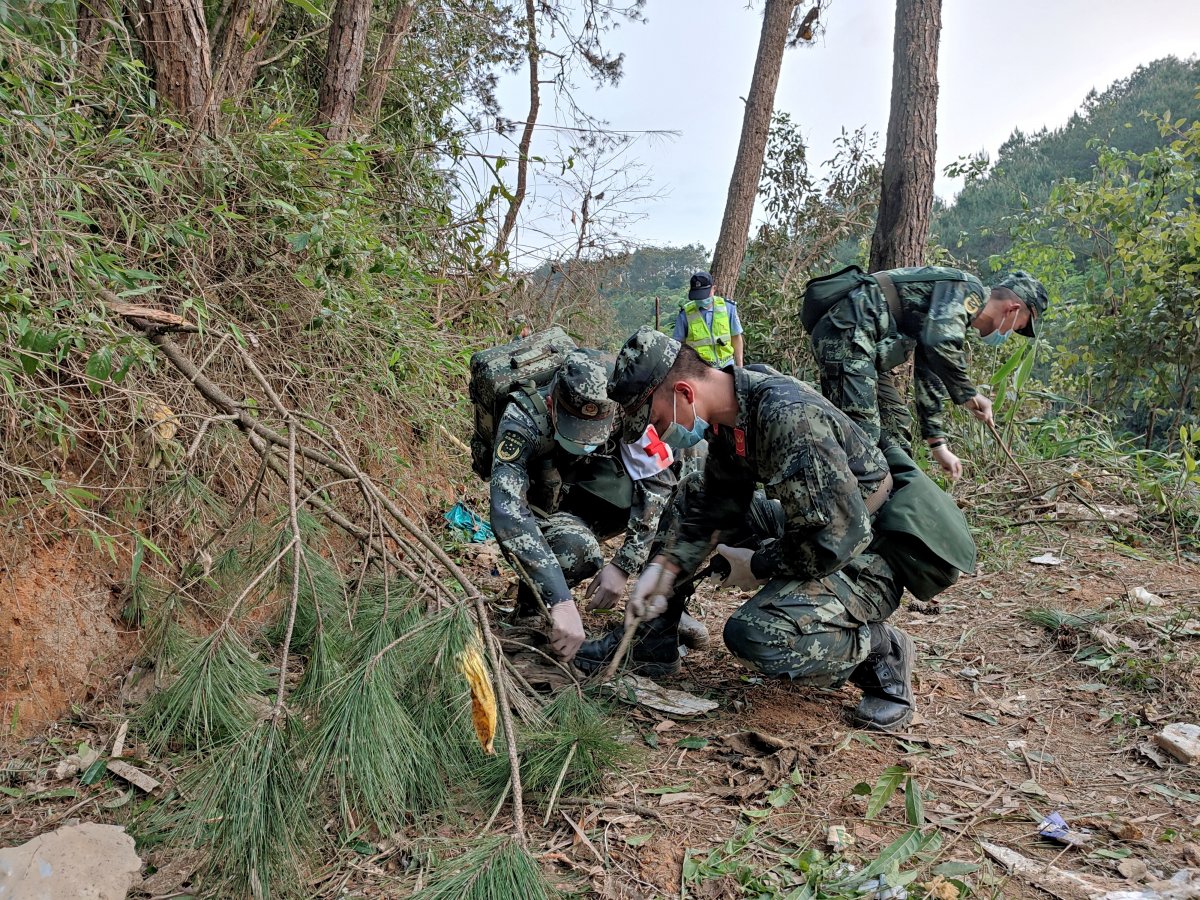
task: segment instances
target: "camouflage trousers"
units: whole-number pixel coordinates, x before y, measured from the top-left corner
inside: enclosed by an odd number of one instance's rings
[[[806,582],[781,578],[773,579],[728,619],[723,632],[724,642],[732,654],[748,667],[767,676],[785,677],[804,684],[819,687],[835,687],[845,682],[855,668],[867,658],[871,647],[870,623],[882,621],[891,615],[899,605],[901,591],[888,564],[879,555],[868,552],[852,559],[843,569],[823,579]]]
[[[850,560],[841,570],[820,580],[773,579],[728,618],[722,635],[728,650],[746,666],[767,676],[785,677],[814,687],[839,686],[868,655],[872,644],[868,624],[885,620],[898,608],[902,590],[886,560],[869,551]],[[721,533],[719,542],[754,548],[764,540],[781,537],[786,526],[781,505],[756,490],[746,520],[739,528]],[[702,473],[696,472],[680,480],[671,506],[660,522],[658,548],[672,539],[678,521],[689,502],[696,502],[702,485]],[[684,589],[672,597],[667,616],[679,617],[695,586],[686,582]]]
[[[590,524],[579,516],[561,511],[536,518],[539,529],[564,576],[569,587],[574,587],[599,572],[604,563],[600,542],[621,533],[624,522]],[[535,592],[521,577],[517,593],[518,607],[524,615],[536,612],[538,608]],[[509,556],[505,554],[519,574],[521,569]],[[537,573],[530,573],[530,577],[537,577]],[[597,534],[596,528],[604,533]]]
[[[855,291],[829,309],[814,328],[811,337],[813,350],[818,366],[822,394],[864,429],[877,443],[885,436],[911,456],[913,420],[907,404],[898,390],[893,370],[913,354],[915,342],[896,334],[886,302],[876,289],[863,288]]]

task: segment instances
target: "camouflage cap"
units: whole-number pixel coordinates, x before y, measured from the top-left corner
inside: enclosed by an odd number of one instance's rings
[[[1017,270],[1004,277],[994,287],[1008,290],[1017,296],[1029,309],[1031,314],[1028,323],[1017,332],[1027,337],[1036,337],[1035,323],[1040,320],[1048,305],[1048,294],[1041,282],[1025,271]]]
[[[567,440],[586,445],[601,445],[607,440],[612,431],[617,405],[608,398],[607,384],[612,368],[612,359],[596,350],[577,349],[567,354],[554,377],[551,389],[554,406],[555,431]]]
[[[618,353],[613,374],[608,383],[608,395],[624,410],[625,418],[621,439],[628,443],[636,442],[645,431],[649,422],[651,397],[655,389],[664,381],[680,350],[680,343],[648,326],[642,326],[625,344]]]

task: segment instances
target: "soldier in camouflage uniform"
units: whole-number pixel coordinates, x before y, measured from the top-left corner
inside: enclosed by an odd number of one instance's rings
[[[636,433],[650,423],[676,451],[707,435],[709,451],[701,489],[684,499],[680,519],[667,528],[666,547],[643,572],[626,603],[627,621],[642,621],[633,650],[635,665],[669,661],[683,598],[675,586],[690,580],[714,545],[732,570],[723,585],[757,591],[724,625],[724,643],[739,660],[756,671],[814,686],[837,686],[849,679],[865,691],[854,717],[864,725],[889,730],[901,729],[912,717],[911,673],[916,650],[909,636],[883,622],[897,609],[903,587],[887,561],[873,547],[872,518],[888,499],[894,480],[883,452],[858,426],[805,383],[780,374],[735,368],[732,373],[709,368],[692,349],[645,327],[626,342],[618,357],[608,393],[625,409],[627,433]],[[594,669],[615,650],[611,636],[584,644],[575,664]],[[730,536],[758,532],[754,547],[730,547]],[[778,503],[778,515],[757,516],[767,496]],[[764,484],[766,494],[755,500],[755,484]]]
[[[966,370],[964,346],[968,326],[978,330],[985,344],[1000,345],[1013,331],[1034,338],[1036,324],[1049,303],[1044,286],[1029,274],[1020,270],[1005,277],[987,294],[979,278],[954,268],[930,267],[896,269],[863,278],[863,283],[823,313],[810,334],[819,369],[822,393],[863,428],[871,438],[895,444],[911,455],[912,419],[890,371],[912,357],[914,361],[913,384],[921,437],[940,466],[954,479],[961,477],[962,461],[949,450],[941,409],[948,397],[984,422],[993,422],[991,400],[978,393]],[[889,279],[901,312],[895,321],[881,280]]]
[[[514,393],[497,426],[490,489],[490,520],[502,552],[520,576],[518,602],[522,613],[537,612],[539,600],[548,608],[552,624],[551,645],[560,656],[570,661],[584,638],[584,629],[570,588],[595,575],[587,593],[597,604],[611,606],[623,593],[629,574],[640,571],[675,483],[668,452],[649,458],[640,445],[619,445],[614,432],[620,422],[619,411],[605,391],[613,360],[596,351],[578,349],[569,353],[549,386],[531,397],[522,392]],[[625,542],[606,566],[598,542],[625,532]]]

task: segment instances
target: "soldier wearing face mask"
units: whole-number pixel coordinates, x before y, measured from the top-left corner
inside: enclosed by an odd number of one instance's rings
[[[858,277],[856,286],[824,308],[817,307],[817,283],[845,277],[847,270],[808,283],[803,314],[819,368],[822,393],[884,447],[895,445],[911,455],[912,419],[892,377],[892,370],[911,357],[914,361],[913,382],[920,433],[932,456],[953,480],[962,476],[962,462],[949,448],[941,410],[947,398],[969,410],[979,421],[994,423],[991,400],[978,392],[966,369],[964,349],[967,328],[976,328],[985,344],[998,347],[1014,332],[1032,338],[1049,301],[1044,286],[1027,272],[1017,271],[1003,278],[988,293],[978,278],[957,269],[929,266],[897,269]]]
[[[608,394],[623,407],[627,438],[653,426],[668,446],[682,450],[704,436],[711,446],[701,481],[664,516],[656,553],[634,585],[626,605],[627,624],[635,629],[630,665],[650,675],[676,669],[678,624],[696,574],[714,546],[730,572],[722,586],[753,592],[732,614],[722,630],[726,646],[739,661],[758,673],[813,687],[835,687],[849,681],[864,692],[852,716],[858,724],[889,731],[903,730],[911,720],[915,701],[912,679],[917,650],[910,636],[888,623],[905,589],[928,601],[975,567],[976,550],[967,524],[952,497],[942,491],[897,447],[881,450],[857,425],[809,386],[777,372],[737,367],[730,373],[707,366],[692,349],[646,327],[630,338],[618,355]],[[593,672],[612,659],[620,643],[616,631],[584,644],[575,665]]]
[[[519,575],[518,606],[521,614],[536,614],[544,604],[551,618],[551,646],[562,659],[571,661],[585,635],[571,588],[592,577],[586,592],[590,608],[610,608],[622,598],[630,574],[640,572],[675,484],[672,453],[651,428],[629,443],[620,443],[621,411],[607,396],[607,382],[613,367],[612,357],[584,348],[568,354],[549,385],[538,392],[514,393],[497,426],[490,487],[490,519],[501,551]],[[690,619],[684,623],[684,638],[690,646],[703,646],[708,637],[701,624]],[[599,542],[624,533],[623,545],[606,565]]]
[[[674,328],[673,339],[693,347],[704,361],[717,368],[725,369],[744,365],[744,338],[736,303],[727,299],[714,296],[714,283],[709,272],[698,271],[690,278],[688,300],[680,309]]]

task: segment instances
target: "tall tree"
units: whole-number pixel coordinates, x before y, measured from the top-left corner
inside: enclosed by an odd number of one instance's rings
[[[624,54],[611,55],[602,45],[602,37],[623,20],[639,21],[646,0],[578,0],[572,3],[525,0],[526,61],[529,67],[530,101],[528,114],[523,124],[517,147],[517,184],[509,199],[508,207],[498,231],[493,253],[501,256],[506,250],[527,192],[531,148],[541,104],[541,84],[550,84],[556,103],[569,109],[585,128],[603,132],[603,124],[591,118],[579,108],[572,93],[574,75],[581,71],[598,84],[616,84],[621,79]]]
[[[94,74],[98,72],[111,39],[111,32],[105,26],[112,16],[106,0],[78,0],[76,14],[77,63],[81,72],[85,74]]]
[[[942,0],[897,0],[895,28],[892,93],[882,178],[881,201],[870,253],[870,270],[875,271],[923,263],[931,219],[936,150],[936,121],[938,90],[937,69]]]
[[[207,130],[212,126],[212,88],[209,41],[203,0],[139,0],[134,19],[135,30],[153,70],[155,89],[161,99],[189,120],[196,129]]]
[[[517,168],[517,183],[496,240],[494,251],[498,256],[505,252],[527,190],[529,153],[540,107],[540,87],[539,64],[541,52],[538,40],[536,14],[533,0],[526,0],[527,56],[530,95],[529,108],[518,145]]]
[[[349,135],[351,119],[362,76],[366,51],[366,40],[372,4],[370,0],[338,0],[331,21],[324,73],[318,96],[318,122],[325,125],[327,138],[334,141],[345,140]]]
[[[746,103],[740,140],[720,232],[715,249],[711,272],[718,295],[733,296],[748,242],[749,230],[763,163],[783,57],[800,0],[766,0],[758,51]],[[796,40],[810,41],[821,4],[817,2],[797,27]]]
[[[216,97],[220,99],[239,96],[249,90],[253,85],[272,31],[282,9],[283,0],[235,0],[214,30],[212,55],[214,91]]]
[[[380,39],[379,46],[370,70],[360,105],[361,116],[368,121],[373,121],[378,117],[387,85],[401,45],[412,27],[414,13],[416,8],[416,0],[396,0],[396,5],[387,27]]]

